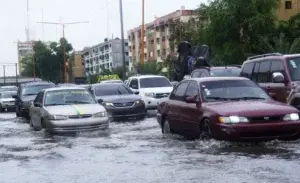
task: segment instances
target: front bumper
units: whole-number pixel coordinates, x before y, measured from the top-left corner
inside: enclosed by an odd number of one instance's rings
[[[124,119],[130,119],[143,118],[147,115],[147,111],[146,110],[145,105],[138,105],[140,106],[126,107],[119,107],[121,108],[113,107],[107,107],[106,109],[110,118],[111,119],[115,119],[119,120]]]
[[[46,120],[46,127],[49,132],[54,133],[68,132],[87,131],[104,130],[108,128],[109,128],[109,117],[97,118],[89,117],[91,118],[72,119],[62,120]]]
[[[292,139],[299,138],[300,136],[300,122],[267,122],[269,123],[243,124],[237,124],[233,125],[227,124],[217,124],[216,126],[216,130],[214,133],[215,138],[221,140],[244,141],[256,141],[273,140],[277,139],[281,140],[288,139]]]
[[[14,102],[12,103],[1,103],[2,108],[5,109],[10,109],[15,108],[15,103]]]
[[[145,97],[144,96],[143,100],[146,106],[146,109],[150,109],[149,110],[153,109],[157,109],[158,105],[167,99],[168,97],[161,98]]]

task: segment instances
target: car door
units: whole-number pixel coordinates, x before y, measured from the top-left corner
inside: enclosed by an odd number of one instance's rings
[[[276,72],[283,74],[284,78],[287,78],[287,74],[285,72],[284,65],[282,60],[272,60],[271,63],[271,81],[269,87],[269,94],[276,100],[281,102],[286,103],[288,95],[287,87],[285,83],[286,82],[281,83],[277,83],[273,81],[272,74]]]
[[[202,112],[200,108],[194,103],[188,103],[184,101],[181,106],[180,121],[181,125],[184,129],[184,133],[190,135],[194,136],[197,135],[198,131],[197,131],[199,123],[199,119],[201,118],[202,114]],[[188,86],[184,98],[189,97],[193,97],[201,99],[200,98],[199,91],[199,87],[196,81],[191,81]]]
[[[270,73],[271,67],[271,61],[269,60],[262,60],[260,63],[257,75],[257,84],[258,82],[260,86],[264,88],[266,92],[270,94],[271,97],[273,97],[270,88],[271,90],[270,82],[271,84],[271,71]]]
[[[134,92],[138,92],[139,90],[139,86],[138,79],[136,78],[132,78],[129,84],[130,89]]]
[[[167,114],[170,125],[173,131],[179,133],[184,133],[184,129],[181,125],[180,115],[182,108],[181,108],[184,101],[184,97],[189,83],[188,81],[184,81],[177,85],[177,86],[172,93],[170,97],[169,105],[167,106],[168,114]]]

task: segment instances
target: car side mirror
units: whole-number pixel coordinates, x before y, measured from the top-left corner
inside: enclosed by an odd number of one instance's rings
[[[103,103],[103,99],[99,99],[97,100],[99,104]]]
[[[41,107],[41,104],[36,102],[35,104],[34,102],[34,107]]]
[[[135,91],[134,93],[135,95],[139,95],[139,91]]]
[[[191,96],[185,98],[186,103],[193,103],[198,105],[196,106],[201,106],[201,102],[198,96],[189,97]]]
[[[279,72],[275,72],[272,74],[273,82],[278,83],[284,83],[284,77],[282,73]]]
[[[12,98],[17,99],[19,97],[16,95],[12,95]]]

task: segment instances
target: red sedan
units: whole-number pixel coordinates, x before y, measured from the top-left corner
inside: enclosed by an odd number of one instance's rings
[[[254,82],[248,79],[239,77],[208,77],[202,78],[187,79],[181,82],[175,87],[168,100],[160,104],[158,108],[157,120],[162,129],[162,133],[176,133],[195,138],[208,139],[212,138],[221,140],[244,141],[255,141],[279,139],[286,140],[292,140],[300,138],[300,128],[299,111],[295,108],[286,104],[275,101],[259,86]]]

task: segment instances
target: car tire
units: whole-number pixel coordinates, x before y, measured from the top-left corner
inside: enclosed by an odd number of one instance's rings
[[[212,138],[211,129],[211,124],[209,120],[210,119],[205,118],[205,120],[204,118],[200,124],[200,132],[199,136],[200,140],[210,140]]]
[[[168,135],[172,133],[170,126],[170,125],[167,119],[165,119],[162,126],[162,132],[164,135]]]
[[[0,107],[0,111],[1,113],[5,111],[4,110],[1,104]]]
[[[32,117],[30,120],[30,127],[35,131],[39,131],[43,128],[39,127],[35,127],[32,122]]]

